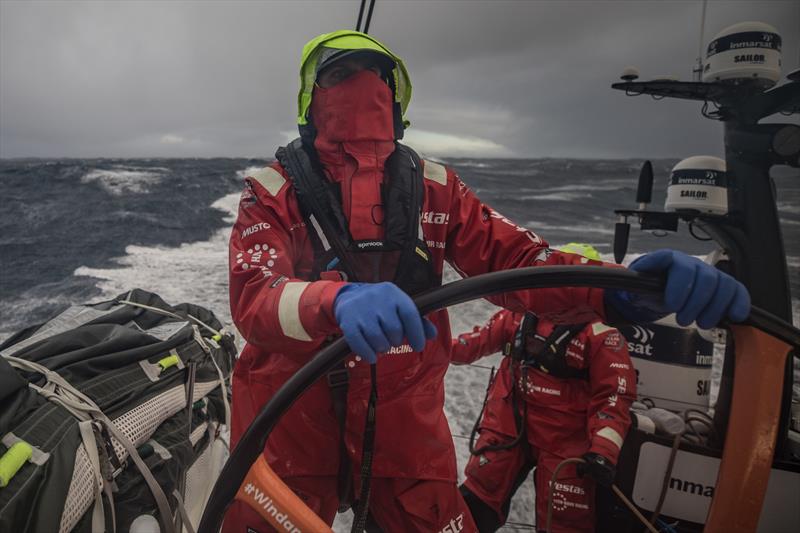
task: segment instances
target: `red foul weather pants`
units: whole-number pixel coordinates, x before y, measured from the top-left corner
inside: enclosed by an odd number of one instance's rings
[[[454,482],[388,478],[373,478],[371,482],[370,511],[375,521],[384,532],[469,533],[477,532],[468,508]],[[284,479],[285,483],[316,513],[328,524],[332,524],[339,504],[337,494],[337,478],[333,476],[323,477],[293,477]],[[276,531],[246,504],[237,501],[230,506],[223,528],[223,533],[266,533]]]

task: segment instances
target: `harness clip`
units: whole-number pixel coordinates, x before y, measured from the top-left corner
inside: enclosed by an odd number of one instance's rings
[[[327,381],[330,388],[335,389],[345,387],[347,386],[349,379],[349,375],[347,370],[343,368],[334,370],[327,373]]]

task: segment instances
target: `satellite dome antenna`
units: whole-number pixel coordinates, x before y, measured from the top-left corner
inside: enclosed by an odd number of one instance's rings
[[[623,70],[620,77],[623,81],[630,82],[634,81],[640,77],[639,71],[636,67],[632,66],[626,66]]]

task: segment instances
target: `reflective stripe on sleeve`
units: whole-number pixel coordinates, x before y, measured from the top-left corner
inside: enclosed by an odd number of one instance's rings
[[[284,335],[293,339],[304,341],[311,341],[312,339],[302,325],[300,317],[300,299],[303,292],[310,282],[285,282],[279,301],[278,312],[279,322]]]
[[[271,167],[266,167],[251,174],[249,177],[257,182],[272,195],[275,196],[279,191],[285,182],[285,178],[277,171]]]
[[[592,324],[592,331],[593,335],[597,336],[603,333],[616,329],[601,322],[596,322]]]
[[[596,436],[602,437],[614,443],[618,448],[622,447],[624,439],[617,431],[610,427],[602,427],[596,434]]]
[[[445,186],[447,182],[447,175],[446,168],[442,165],[431,161],[425,160],[424,169],[424,177]]]

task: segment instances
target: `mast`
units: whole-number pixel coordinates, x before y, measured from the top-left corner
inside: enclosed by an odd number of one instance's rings
[[[705,231],[724,249],[731,261],[731,274],[748,288],[754,306],[761,307],[791,324],[792,314],[789,277],[775,194],[775,184],[770,175],[771,166],[779,164],[800,168],[800,126],[786,123],[758,124],[761,119],[778,113],[789,115],[800,113],[800,76],[798,72],[788,74],[787,83],[767,91],[764,79],[757,78],[704,82],[655,81],[640,82],[628,75],[622,83],[613,84],[611,88],[623,90],[629,95],[649,94],[655,96],[704,101],[703,115],[723,122],[728,185],[729,212],[725,216],[697,212],[666,212],[642,210],[617,210],[622,220],[617,226],[615,253],[624,255],[627,244],[627,216],[637,216],[643,229],[660,229],[676,231],[679,219],[693,223]],[[727,349],[715,420],[723,433],[727,424],[733,368],[732,362],[733,350]],[[778,434],[778,454],[784,447],[790,420],[793,376],[793,365],[790,357],[785,370],[782,409]]]

